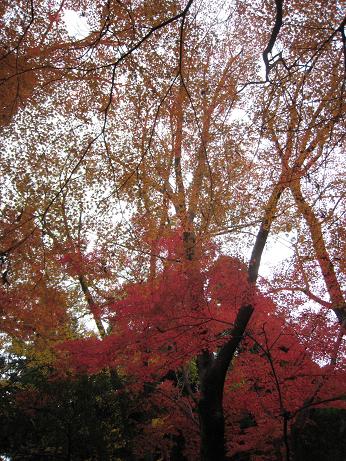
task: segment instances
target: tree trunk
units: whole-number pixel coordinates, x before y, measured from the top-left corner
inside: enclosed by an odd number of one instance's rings
[[[200,455],[201,461],[225,461],[225,437],[224,417],[222,401],[223,397],[224,376],[217,364],[214,355],[205,350],[197,359],[199,374],[201,394],[198,405],[201,444]]]
[[[216,355],[205,350],[199,356],[197,360],[201,390],[201,394],[198,405],[201,444],[200,455],[201,461],[226,461],[225,436],[225,423],[222,403],[223,399],[224,385],[228,368],[242,339],[253,312],[252,297],[257,278],[262,255],[270,230],[284,185],[280,181],[275,187],[270,197],[260,226],[249,262],[247,295],[239,309],[228,341],[222,346]],[[195,259],[195,249],[196,241],[194,232],[189,230],[183,233],[183,240],[186,260],[191,261]]]
[[[223,408],[221,399],[213,392],[208,392],[208,394],[201,397],[198,407],[199,411],[200,430],[201,436],[201,444],[200,457],[201,461],[224,461],[225,459],[224,419]]]

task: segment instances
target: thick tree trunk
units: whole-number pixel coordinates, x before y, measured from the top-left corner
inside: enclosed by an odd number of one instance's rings
[[[253,313],[253,309],[252,305],[244,305],[239,309],[229,341],[225,343],[216,356],[206,351],[201,354],[198,358],[198,365],[201,391],[201,395],[198,406],[200,427],[201,443],[201,461],[225,461],[226,457],[225,440],[225,425],[223,409],[223,399],[224,385],[228,368],[231,361],[243,337],[246,328]]]
[[[201,394],[198,405],[201,443],[200,457],[201,461],[226,461],[225,436],[225,425],[222,401],[227,370],[242,339],[253,312],[252,297],[258,274],[261,258],[270,230],[281,194],[285,186],[280,181],[275,187],[269,199],[260,228],[257,235],[249,263],[248,272],[249,287],[247,287],[248,294],[243,301],[243,305],[239,308],[229,339],[220,349],[216,355],[205,350],[199,356],[197,360],[199,375]],[[186,260],[192,261],[196,258],[195,249],[196,241],[194,231],[188,230],[183,233],[183,240]],[[191,228],[194,226],[191,221]]]
[[[201,397],[198,407],[199,411],[200,430],[201,436],[201,446],[200,457],[201,461],[225,461],[224,417],[222,404],[222,400],[212,392],[211,392]]]

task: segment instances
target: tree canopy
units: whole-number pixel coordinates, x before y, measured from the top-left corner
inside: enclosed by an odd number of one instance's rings
[[[339,415],[345,410],[345,339],[346,313],[345,290],[345,132],[346,20],[343,2],[285,0],[175,1],[6,0],[0,7],[0,118],[1,130],[0,313],[2,322],[0,340],[4,358],[1,382],[1,410],[11,427],[19,414],[50,412],[49,428],[57,425],[54,440],[44,435],[62,459],[101,459],[242,460],[299,460],[302,445],[296,440],[323,411]],[[68,405],[82,392],[90,395],[91,415],[83,433],[70,429],[86,417],[85,402]],[[90,442],[90,450],[82,451],[85,438],[104,409],[106,413],[102,428]],[[18,456],[8,438],[0,449],[0,454]],[[268,247],[272,247],[270,268],[264,271],[261,262]],[[59,382],[62,413],[53,409]],[[75,447],[65,448],[66,433],[75,438]],[[72,32],[72,22],[83,25],[83,30]],[[284,248],[287,254],[275,265],[275,259]],[[10,372],[13,361],[26,364]],[[32,456],[43,456],[41,448]]]

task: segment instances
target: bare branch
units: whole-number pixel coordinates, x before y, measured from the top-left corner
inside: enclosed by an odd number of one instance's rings
[[[283,10],[283,0],[275,0],[276,9],[276,13],[275,22],[271,34],[269,41],[267,46],[263,52],[263,60],[265,65],[266,75],[266,81],[269,81],[270,64],[268,55],[271,53],[277,39],[279,33],[282,26]]]

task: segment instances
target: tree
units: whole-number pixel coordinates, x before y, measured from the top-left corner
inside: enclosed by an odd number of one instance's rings
[[[305,424],[307,408],[321,401],[343,402],[336,378],[343,370],[345,317],[343,232],[344,194],[341,154],[344,144],[345,20],[340,2],[259,2],[249,5],[241,1],[206,6],[202,1],[139,3],[106,2],[95,5],[85,1],[78,6],[89,22],[90,34],[80,40],[68,36],[63,23],[63,9],[78,7],[73,2],[52,6],[45,2],[2,9],[7,41],[3,53],[3,83],[7,88],[2,109],[5,114],[3,152],[4,190],[2,253],[5,332],[24,347],[39,350],[37,331],[43,330],[48,338],[44,345],[56,352],[53,343],[71,338],[72,325],[80,315],[89,315],[95,321],[100,339],[90,339],[89,355],[81,358],[78,351],[89,347],[79,340],[64,343],[64,348],[74,353],[77,368],[83,366],[90,371],[107,366],[152,388],[150,396],[154,409],[158,393],[199,415],[197,426],[201,439],[201,460],[225,459],[225,408],[228,450],[237,449],[227,434],[237,434],[245,401],[267,399],[278,423],[276,427],[270,417],[260,426],[258,407],[245,416],[255,440],[268,442],[261,429],[275,427],[277,456],[290,457],[289,424]],[[288,233],[291,259],[266,281],[258,278],[261,258],[268,239]],[[283,350],[270,350],[275,337],[295,337]],[[44,306],[53,312],[52,331],[45,327]],[[319,304],[319,313],[306,315],[306,300]],[[151,425],[160,434],[171,431],[158,415],[159,423]],[[189,382],[186,369],[194,364],[198,374]],[[190,433],[179,412],[175,423]],[[304,376],[292,371],[299,362]],[[267,372],[273,381],[262,383]],[[249,378],[254,367],[260,375]],[[175,371],[179,377],[164,380]],[[305,390],[292,397],[300,385]],[[172,305],[179,315],[172,319]],[[263,451],[255,456],[274,456]],[[322,369],[316,362],[330,363]],[[50,302],[53,291],[58,302]],[[338,323],[330,318],[334,310]],[[227,287],[227,296],[218,285]],[[248,264],[240,264],[250,254]],[[12,322],[18,314],[21,323]]]
[[[129,439],[128,435],[130,431],[136,432],[128,419],[126,428],[122,427],[123,419],[121,404],[112,384],[112,376],[106,372],[91,376],[82,375],[78,377],[66,376],[63,379],[46,367],[34,367],[29,361],[20,360],[16,362],[8,362],[6,373],[10,374],[10,379],[2,380],[0,388],[0,411],[3,428],[0,439],[0,450],[2,454],[17,460],[26,459],[68,459],[72,460],[101,459],[109,460],[121,457],[131,460],[131,449],[126,444]],[[136,403],[128,402],[129,415]]]

